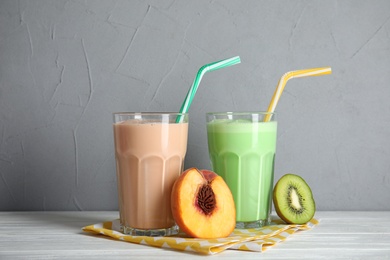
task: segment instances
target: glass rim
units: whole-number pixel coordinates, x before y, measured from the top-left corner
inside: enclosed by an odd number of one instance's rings
[[[188,113],[174,112],[114,112],[111,114],[116,115],[188,115]]]
[[[275,112],[259,111],[238,111],[236,112],[232,111],[229,111],[225,112],[207,112],[206,115],[227,115],[231,114],[238,115],[248,115],[252,114],[269,115],[276,115],[276,113]]]

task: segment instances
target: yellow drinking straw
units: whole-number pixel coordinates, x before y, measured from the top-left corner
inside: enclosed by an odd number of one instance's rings
[[[277,104],[283,91],[286,84],[289,79],[294,78],[313,76],[319,76],[324,75],[331,74],[331,68],[329,67],[324,67],[322,68],[314,68],[301,70],[291,71],[284,74],[280,79],[268,108],[267,112],[272,113],[274,112]],[[270,120],[271,114],[267,114],[264,120],[266,122]]]

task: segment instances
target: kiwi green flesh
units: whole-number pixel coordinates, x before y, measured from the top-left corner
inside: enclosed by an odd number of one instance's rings
[[[273,194],[273,198],[275,209],[279,217],[289,224],[302,224],[306,223],[312,219],[316,210],[315,206],[315,202],[310,188],[303,178],[297,175],[293,174],[287,174],[280,178],[280,179],[275,186]]]

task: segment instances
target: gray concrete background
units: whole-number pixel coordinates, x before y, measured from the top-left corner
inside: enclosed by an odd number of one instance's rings
[[[205,128],[205,113],[211,111],[266,110],[280,76],[287,71],[315,67],[332,66],[332,75],[290,80],[276,109],[279,123],[275,179],[290,171],[303,176],[311,186],[319,210],[390,210],[390,102],[390,0],[358,1],[150,1],[11,1],[0,0],[0,210],[117,210],[117,198],[111,122],[113,111],[178,111],[198,69],[207,63],[239,55],[242,61],[239,65],[206,74],[190,109],[190,127],[186,167],[210,168]]]

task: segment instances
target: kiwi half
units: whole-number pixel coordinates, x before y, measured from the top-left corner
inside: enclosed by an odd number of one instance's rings
[[[275,208],[277,215],[287,223],[292,224],[302,224],[306,223],[312,219],[316,210],[315,203],[312,193],[310,188],[303,178],[297,175],[293,174],[286,174],[279,179],[274,188],[273,195],[273,200]]]

